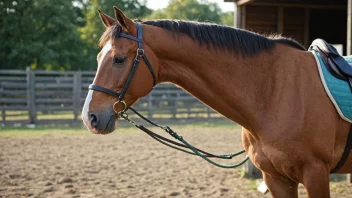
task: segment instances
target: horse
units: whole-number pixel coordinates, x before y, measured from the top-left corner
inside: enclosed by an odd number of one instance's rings
[[[158,20],[142,21],[129,19],[120,9],[114,7],[115,17],[111,17],[99,11],[99,15],[106,29],[100,40],[101,50],[97,57],[98,66],[96,75],[88,93],[82,112],[82,118],[85,125],[93,134],[107,134],[115,130],[115,124],[120,114],[115,112],[122,112],[152,90],[155,84],[166,82],[172,83],[182,88],[210,107],[226,117],[242,126],[242,141],[244,149],[251,160],[263,173],[263,178],[273,197],[298,198],[298,183],[303,184],[310,198],[330,198],[329,181],[329,174],[338,163],[343,153],[349,131],[350,124],[339,116],[327,95],[320,80],[316,62],[312,54],[294,40],[279,36],[267,37],[249,31],[208,23],[193,22],[178,20]],[[352,157],[350,154],[345,164],[336,173],[352,173]]]

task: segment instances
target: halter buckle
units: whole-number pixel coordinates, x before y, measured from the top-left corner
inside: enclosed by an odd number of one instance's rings
[[[125,101],[123,100],[120,100],[116,101],[113,105],[113,109],[116,114],[121,115],[126,111],[128,107]],[[115,105],[119,105],[119,103],[122,103],[124,105],[124,109],[120,111],[116,111],[115,109]]]
[[[143,56],[144,54],[144,49],[142,49],[138,48],[137,51],[137,56]]]

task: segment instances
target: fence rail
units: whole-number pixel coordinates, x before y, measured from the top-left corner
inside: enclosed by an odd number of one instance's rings
[[[80,113],[88,91],[87,87],[94,79],[95,72],[91,71],[70,71],[66,72],[60,71],[38,71],[27,68],[27,70],[0,70],[0,101],[1,121],[2,125],[23,124],[49,124],[72,123],[80,121]],[[171,84],[160,84],[154,88],[149,95],[139,100],[134,107],[146,114],[149,118],[168,119],[188,119],[195,118],[200,119],[219,118],[223,117],[218,114],[181,89]]]

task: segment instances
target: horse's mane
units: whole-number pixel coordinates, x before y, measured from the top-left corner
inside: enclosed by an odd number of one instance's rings
[[[201,45],[204,44],[208,47],[212,46],[217,49],[225,49],[233,52],[240,53],[244,56],[252,56],[260,52],[270,50],[274,47],[276,43],[284,44],[302,50],[306,50],[303,46],[293,39],[283,37],[280,35],[274,35],[267,37],[245,30],[209,23],[204,23],[179,20],[152,20],[141,22],[144,24],[163,28],[172,32],[177,36],[183,35],[184,34],[190,37]],[[100,44],[101,46],[109,40],[115,38],[121,30],[118,24],[115,24],[107,30],[100,39]]]

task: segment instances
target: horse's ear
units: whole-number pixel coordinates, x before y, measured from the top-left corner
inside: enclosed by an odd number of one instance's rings
[[[101,12],[102,11],[98,9],[99,15],[103,23],[106,28],[110,27],[112,24],[116,22],[116,19],[113,18]]]
[[[121,27],[122,27],[124,31],[128,32],[134,25],[134,22],[129,18],[125,16],[121,10],[114,6],[114,11],[116,19],[119,23]]]

